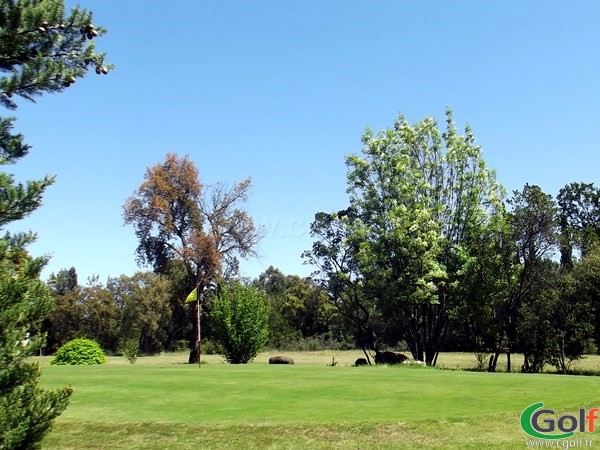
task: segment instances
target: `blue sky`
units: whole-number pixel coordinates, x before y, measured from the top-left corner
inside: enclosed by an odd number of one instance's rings
[[[18,129],[34,147],[29,155],[10,169],[20,181],[55,174],[58,181],[47,192],[43,206],[28,218],[13,225],[10,230],[35,230],[39,241],[29,248],[34,255],[53,255],[43,276],[74,265],[82,284],[89,275],[100,275],[100,280],[137,271],[134,253],[137,243],[132,227],[122,225],[122,205],[142,181],[146,167],[160,163],[168,152],[191,155],[204,183],[231,182],[252,176],[253,188],[247,208],[266,235],[259,249],[261,258],[242,263],[242,275],[254,277],[272,264],[288,274],[309,275],[311,268],[302,264],[300,253],[311,246],[308,229],[315,212],[340,210],[346,206],[344,155],[361,152],[360,136],[368,125],[376,131],[392,125],[399,112],[413,122],[430,115],[443,121],[444,109],[451,106],[459,129],[469,122],[489,164],[507,190],[519,189],[528,181],[554,196],[563,185],[573,181],[597,182],[599,156],[596,132],[600,121],[600,26],[600,1],[527,1],[322,1],[148,1],[96,0],[79,3],[94,13],[94,21],[110,31],[97,45],[118,68],[108,76],[91,75],[61,94],[43,96],[35,105],[22,102],[16,113]]]

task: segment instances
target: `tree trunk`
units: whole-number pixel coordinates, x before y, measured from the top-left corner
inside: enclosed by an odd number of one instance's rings
[[[567,374],[566,361],[565,348],[565,344],[564,333],[561,339],[561,341],[560,352],[561,350],[560,359],[560,363],[562,370],[563,374],[565,375]]]
[[[190,342],[191,346],[188,363],[191,364],[197,364],[199,363],[200,353],[198,343],[196,338],[194,338],[192,343],[191,344]]]
[[[369,353],[368,353],[365,345],[361,345],[361,347],[368,363],[368,365],[372,365],[371,359]]]
[[[495,354],[490,356],[489,364],[488,368],[488,372],[495,372],[496,370],[498,360],[500,353],[499,351],[496,351]]]
[[[510,350],[508,351],[507,352],[507,373],[510,373],[511,371],[511,354]]]

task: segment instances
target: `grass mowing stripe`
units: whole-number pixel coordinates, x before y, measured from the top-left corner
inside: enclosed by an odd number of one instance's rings
[[[89,450],[100,449],[130,449],[134,448],[155,449],[246,449],[390,449],[406,448],[465,449],[526,449],[524,436],[513,431],[512,417],[504,415],[480,417],[451,422],[415,421],[408,423],[363,423],[272,425],[223,425],[168,423],[137,423],[115,424],[59,420],[54,431],[44,442],[44,449],[78,450],[84,448]]]

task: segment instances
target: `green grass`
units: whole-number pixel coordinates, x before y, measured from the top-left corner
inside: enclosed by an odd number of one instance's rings
[[[209,355],[201,368],[184,364],[186,355],[178,354],[139,359],[137,364],[129,365],[124,358],[109,358],[109,364],[101,366],[45,366],[46,359],[41,359],[43,367],[42,384],[47,387],[73,386],[75,390],[70,406],[56,422],[54,429],[44,442],[44,448],[53,449],[143,448],[147,449],[232,448],[526,448],[525,437],[518,424],[519,414],[529,404],[540,401],[562,413],[577,410],[580,406],[600,406],[600,378],[550,375],[495,374],[413,367],[350,367],[358,352],[306,352],[289,354],[297,361],[295,366],[269,366],[266,362],[270,354],[261,354],[253,364],[233,366],[221,363],[219,357]],[[467,366],[467,355],[442,355],[448,368]],[[336,357],[336,367],[326,366]]]

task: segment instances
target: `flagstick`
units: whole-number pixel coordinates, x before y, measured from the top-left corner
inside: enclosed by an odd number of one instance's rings
[[[197,290],[197,331],[198,355],[198,359],[199,369],[201,366],[201,300],[202,296]]]

